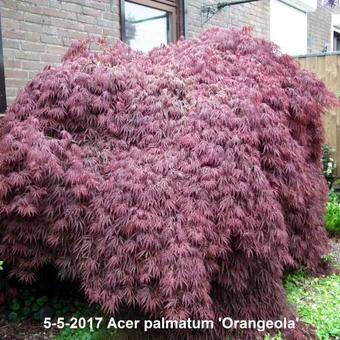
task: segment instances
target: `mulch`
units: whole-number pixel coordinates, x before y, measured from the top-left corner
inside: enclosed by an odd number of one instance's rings
[[[340,239],[338,238],[334,238],[330,239],[330,244],[331,252],[333,256],[335,261],[339,264],[340,264]]]

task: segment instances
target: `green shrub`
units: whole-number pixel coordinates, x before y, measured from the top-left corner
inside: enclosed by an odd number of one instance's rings
[[[332,235],[340,235],[340,205],[339,200],[336,194],[332,192],[329,197],[329,202],[327,203],[326,220],[326,228],[328,232]]]

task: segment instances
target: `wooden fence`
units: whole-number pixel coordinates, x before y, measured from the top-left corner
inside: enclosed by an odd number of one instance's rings
[[[336,52],[335,53],[331,53],[315,55],[299,56],[297,58],[303,68],[307,69],[315,73],[320,79],[324,81],[328,88],[333,92],[339,96],[340,94],[340,53]],[[326,142],[332,146],[335,150],[334,157],[337,163],[337,176],[340,176],[340,109],[336,109],[327,113],[325,117]]]

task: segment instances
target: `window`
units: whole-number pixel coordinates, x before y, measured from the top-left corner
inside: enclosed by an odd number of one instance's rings
[[[121,0],[121,34],[122,40],[126,42],[131,48],[144,52],[148,52],[153,48],[171,42],[176,41],[179,35],[181,28],[179,24],[179,2],[175,0],[161,0],[157,1],[151,0]]]
[[[1,16],[0,19],[0,114],[5,112],[6,108],[6,101],[5,82],[4,70],[3,55],[2,40],[1,21]]]
[[[340,33],[336,31],[333,31],[333,51],[340,51]]]
[[[271,40],[275,43],[280,46],[282,52],[292,55],[307,54],[307,13],[304,11],[289,4],[276,0],[271,0],[270,32]]]
[[[331,35],[332,33],[331,40],[331,51],[340,51],[340,14],[332,14],[332,28]]]

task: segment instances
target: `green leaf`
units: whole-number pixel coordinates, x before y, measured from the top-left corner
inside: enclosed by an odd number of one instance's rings
[[[21,306],[18,300],[17,299],[13,299],[10,303],[9,306],[12,311],[18,311],[21,307]]]
[[[18,313],[14,312],[10,312],[12,313],[9,313],[9,320],[12,321],[16,321],[18,318]]]
[[[44,305],[48,300],[47,296],[41,296],[43,297],[39,297],[36,301],[36,304],[40,306],[40,307]]]
[[[28,316],[30,314],[31,310],[29,307],[25,307],[22,309],[22,313],[24,316]]]
[[[33,303],[32,310],[32,311],[36,312],[39,311],[40,307],[39,305],[35,303],[34,305]]]

